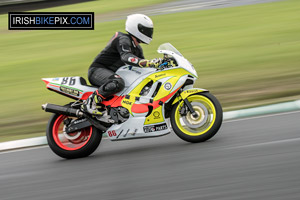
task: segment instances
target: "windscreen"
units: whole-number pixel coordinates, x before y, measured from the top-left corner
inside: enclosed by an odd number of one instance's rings
[[[174,47],[174,46],[169,43],[163,43],[165,44],[161,44],[158,48],[158,50],[168,50],[173,52],[181,56],[183,55]]]

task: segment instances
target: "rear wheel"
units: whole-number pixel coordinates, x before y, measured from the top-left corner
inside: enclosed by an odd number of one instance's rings
[[[92,126],[85,128],[73,133],[67,133],[64,131],[66,127],[64,123],[67,119],[75,120],[76,118],[70,117],[65,115],[57,114],[53,114],[48,123],[47,130],[47,137],[48,143],[53,152],[59,156],[64,158],[71,159],[89,156],[92,153],[96,150],[100,143],[102,138],[102,134],[99,130]]]
[[[182,139],[186,141],[195,143],[198,142],[203,142],[209,139],[215,135],[219,129],[222,123],[223,114],[221,105],[215,97],[211,93],[205,93],[195,94],[187,97],[187,99],[190,103],[197,114],[196,118],[192,116],[191,112],[189,112],[183,101],[178,102],[175,106],[173,106],[170,118],[172,127],[175,133]]]

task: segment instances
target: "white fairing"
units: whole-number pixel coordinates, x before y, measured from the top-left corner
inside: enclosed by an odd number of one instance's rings
[[[116,72],[116,74],[120,75],[123,80],[124,80],[125,84],[125,89],[129,87],[134,82],[138,79],[142,77],[143,76],[147,76],[152,73],[156,71],[156,69],[152,68],[144,68],[128,66],[126,66],[119,68]]]
[[[155,137],[165,135],[170,133],[170,124],[165,122],[163,123],[148,125],[144,125],[145,117],[146,116],[136,116],[134,117],[130,116],[130,118],[125,122],[121,124],[116,124],[110,127],[106,132],[106,133],[110,140],[115,141],[119,140],[123,140],[139,138]],[[116,133],[114,134],[111,133]]]
[[[51,90],[70,97],[76,99],[80,99],[84,98],[84,96],[97,90],[97,87],[90,86],[86,85],[85,80],[81,77],[77,76],[75,77],[66,77],[46,78],[41,79],[47,84],[47,88]]]

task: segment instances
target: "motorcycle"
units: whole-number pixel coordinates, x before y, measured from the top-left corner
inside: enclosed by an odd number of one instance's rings
[[[106,134],[109,139],[114,141],[162,136],[168,134],[173,130],[176,135],[183,140],[194,143],[203,142],[213,137],[218,131],[222,123],[223,113],[222,108],[219,102],[208,90],[199,88],[193,88],[193,85],[198,77],[196,71],[191,63],[173,46],[169,42],[159,46],[157,52],[164,55],[162,64],[159,69],[151,68],[142,68],[125,65],[117,70],[116,74],[123,78],[126,87],[120,92],[108,98],[99,105],[99,109],[105,114],[101,117],[91,115],[82,111],[81,106],[86,99],[98,88],[87,84],[84,78],[78,76],[74,77],[44,78],[42,80],[46,83],[47,89],[71,98],[76,101],[64,106],[49,104],[49,103],[42,105],[42,109],[48,112],[54,113],[48,122],[46,134],[48,143],[53,152],[64,158],[70,159],[84,157],[88,156],[94,152],[100,144],[103,134]]]

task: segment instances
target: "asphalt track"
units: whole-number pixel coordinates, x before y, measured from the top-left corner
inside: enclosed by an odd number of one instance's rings
[[[0,200],[13,200],[70,199],[74,200],[90,199],[113,200],[151,200],[156,199],[177,200],[208,199],[236,200],[246,199],[283,200],[300,199],[300,147],[300,112],[289,113],[225,122],[215,137],[205,143],[193,144],[187,143],[181,140],[173,133],[163,137],[157,138],[115,142],[104,140],[96,152],[91,157],[73,160],[65,160],[54,155],[48,147],[37,148],[24,151],[14,151],[0,154]]]

